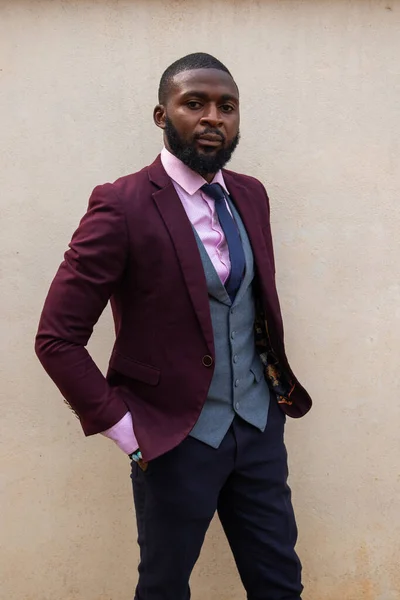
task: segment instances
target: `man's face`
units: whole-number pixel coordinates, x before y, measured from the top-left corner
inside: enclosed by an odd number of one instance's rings
[[[232,78],[223,71],[212,69],[196,69],[178,74],[173,80],[166,104],[156,107],[154,114],[156,124],[164,130],[164,140],[166,147],[189,167],[203,176],[214,174],[228,162],[239,141],[239,99],[237,87]]]

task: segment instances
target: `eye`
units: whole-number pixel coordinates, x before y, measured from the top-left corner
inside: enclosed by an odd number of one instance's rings
[[[222,113],[223,112],[228,113],[233,111],[234,109],[233,105],[225,104],[221,106]]]
[[[195,100],[187,102],[187,104],[188,108],[192,110],[196,110],[202,107],[201,103],[198,101],[193,101]]]

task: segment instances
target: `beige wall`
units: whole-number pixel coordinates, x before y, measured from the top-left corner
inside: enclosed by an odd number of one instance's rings
[[[314,396],[315,409],[304,421],[288,423],[287,438],[291,456],[291,481],[300,529],[299,551],[304,561],[306,600],[399,600],[400,594],[399,556],[400,552],[400,386],[399,381],[400,299],[399,271],[400,1],[158,0],[0,1],[1,261],[1,532],[2,544],[0,597],[9,600],[125,600],[132,598],[137,554],[128,467],[125,457],[105,439],[86,439],[33,355],[33,338],[44,295],[93,186],[139,168],[153,159],[162,141],[150,118],[162,69],[185,52],[208,50],[224,60],[235,74],[242,92],[242,140],[232,167],[263,179],[271,195],[278,276],[289,353],[295,368]],[[244,600],[227,546],[215,522],[193,579],[194,600]],[[100,322],[90,348],[104,369],[113,336],[108,312]]]

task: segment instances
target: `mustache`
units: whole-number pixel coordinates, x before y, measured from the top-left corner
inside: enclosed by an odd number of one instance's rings
[[[225,144],[226,139],[224,134],[218,129],[215,129],[208,127],[201,132],[195,135],[195,139],[199,139],[201,136],[206,135],[214,135],[220,137],[221,141]]]

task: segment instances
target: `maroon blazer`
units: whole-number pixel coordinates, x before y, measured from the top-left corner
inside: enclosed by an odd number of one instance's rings
[[[214,370],[214,342],[205,274],[191,225],[179,198],[158,157],[152,165],[109,184],[96,187],[90,197],[88,209],[72,239],[70,246],[50,288],[41,316],[35,348],[40,361],[80,420],[86,435],[96,434],[114,425],[129,410],[132,414],[135,432],[145,460],[150,460],[179,444],[190,432],[197,420],[206,398]],[[243,220],[253,249],[259,300],[266,316],[270,343],[281,369],[291,379],[292,389],[281,405],[289,416],[300,417],[310,409],[311,399],[292,373],[285,355],[282,321],[276,287],[268,199],[264,187],[256,179],[224,170],[224,177],[233,200]],[[98,319],[110,299],[117,335],[105,378],[85,348]]]

